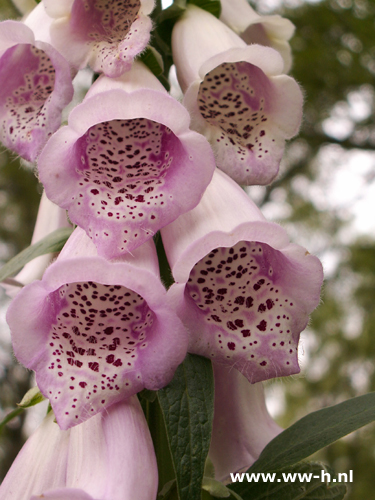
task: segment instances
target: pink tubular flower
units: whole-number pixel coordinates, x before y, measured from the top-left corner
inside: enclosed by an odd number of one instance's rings
[[[190,333],[189,352],[206,356],[217,362],[236,368],[252,383],[276,377],[298,373],[297,346],[300,332],[306,327],[309,315],[318,304],[323,275],[320,261],[298,245],[289,243],[285,230],[275,223],[267,222],[259,210],[242,189],[221,172],[216,170],[212,181],[198,206],[162,230],[162,236],[167,256],[176,283],[170,288],[169,293],[177,311]]]
[[[285,140],[294,136],[298,131],[302,115],[302,93],[297,83],[290,77],[282,74],[284,63],[279,53],[269,47],[258,45],[249,46],[231,30],[212,15],[191,4],[175,26],[172,35],[172,46],[179,82],[185,94],[184,103],[191,114],[193,128],[206,136],[212,147],[215,155],[217,166],[240,184],[269,184],[277,174],[284,149]]]
[[[89,64],[94,71],[103,73],[110,77],[117,77],[131,68],[134,57],[145,48],[149,40],[152,23],[148,16],[154,8],[154,0],[58,0],[43,0],[48,15],[55,19],[51,26],[51,38],[54,45],[74,66],[80,69]]]
[[[158,477],[155,454],[151,438],[144,415],[137,398],[134,396],[128,400],[112,405],[108,410],[98,414],[87,422],[63,432],[54,421],[53,411],[46,417],[41,425],[25,444],[0,487],[0,496],[5,500],[35,500],[41,498],[60,500],[129,500],[135,498],[139,500],[155,500],[157,492]]]
[[[245,471],[257,460],[264,447],[283,430],[274,421],[267,412],[262,383],[251,384],[236,370],[214,363],[215,389],[215,406],[211,441],[209,456],[213,463],[215,470],[215,479],[224,482],[228,482],[230,473]]]
[[[58,258],[45,272],[42,279],[23,288],[15,298],[8,309],[7,319],[10,327],[15,355],[26,367],[35,370],[37,383],[41,391],[50,401],[60,427],[66,429],[82,422],[109,406],[146,388],[154,391],[169,383],[177,366],[181,363],[186,353],[187,341],[185,329],[169,305],[164,288],[159,279],[158,261],[152,240],[119,261],[111,262],[97,256],[94,245],[81,229],[77,227]]]
[[[295,27],[291,21],[278,15],[264,16],[258,15],[246,0],[221,0],[221,11],[220,20],[232,29],[248,44],[255,43],[266,46],[270,46],[279,52],[284,61],[284,68],[283,72],[286,73],[290,70],[292,61],[290,44],[288,42],[294,33]]]
[[[40,178],[44,185],[48,197],[59,206],[68,210],[70,219],[84,229],[97,247],[99,255],[114,258],[131,251],[149,239],[162,227],[197,205],[213,174],[215,164],[211,148],[203,136],[189,130],[189,115],[184,107],[168,95],[160,83],[142,63],[135,63],[131,71],[118,80],[100,77],[91,88],[84,101],[71,112],[68,126],[61,129],[52,137],[44,149],[38,161]]]
[[[61,55],[50,45],[41,41],[36,41],[33,32],[23,23],[15,21],[5,21],[0,24],[0,139],[6,147],[14,151],[27,160],[34,161],[49,137],[60,126],[62,109],[69,103],[73,95],[73,89],[69,65]]]

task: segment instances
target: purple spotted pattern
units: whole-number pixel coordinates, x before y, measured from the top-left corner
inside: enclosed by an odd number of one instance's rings
[[[217,362],[234,366],[239,369],[252,383],[290,372],[297,366],[297,340],[293,334],[293,314],[299,309],[278,283],[280,279],[278,270],[286,259],[282,254],[263,243],[242,241],[230,248],[216,248],[196,264],[191,272],[186,292],[201,311],[204,335],[200,340],[199,353],[210,357]]]
[[[270,96],[272,89],[270,81],[258,67],[246,62],[238,62],[236,63],[224,63],[207,73],[200,87],[198,96],[199,102],[199,109],[203,117],[209,124],[219,128],[221,132],[216,139],[218,145],[227,147],[231,145],[235,147],[240,161],[246,163],[249,156],[253,156],[260,160],[270,154],[270,149],[275,140],[269,133],[267,129],[268,114],[270,110]],[[246,167],[246,172],[250,172],[250,167]]]
[[[140,350],[146,349],[151,335],[151,329],[155,316],[144,299],[133,291],[122,286],[113,286],[88,282],[66,284],[48,296],[56,315],[51,325],[48,349],[46,356],[49,361],[47,368],[57,380],[55,388],[51,384],[47,394],[54,408],[61,408],[59,422],[62,427],[65,420],[69,422],[85,420],[82,415],[94,415],[108,405],[132,394],[143,388],[141,374],[136,366]]]
[[[123,253],[134,248],[151,236],[161,227],[164,213],[173,208],[174,196],[168,191],[168,174],[172,175],[175,158],[180,162],[186,154],[178,138],[166,126],[144,118],[124,120],[113,120],[109,122],[103,122],[90,128],[86,134],[77,141],[75,148],[79,189],[72,198],[73,204],[69,212],[72,220],[85,229],[87,233],[101,251],[107,254]],[[87,223],[88,212],[91,217]]]
[[[118,76],[125,70],[129,69],[135,54],[133,46],[137,46],[136,40],[138,29],[134,24],[138,17],[141,5],[140,0],[75,0],[71,10],[70,25],[71,32],[91,47],[95,54],[96,60],[93,67],[97,71],[102,71],[109,76]],[[140,52],[147,44],[146,40],[139,49]]]
[[[51,100],[55,82],[55,69],[50,59],[44,51],[29,44],[18,44],[7,50],[1,59],[0,88],[0,106],[2,110],[3,119],[1,125],[1,139],[9,148],[17,150],[20,154],[24,153],[26,159],[31,159],[27,153],[19,150],[19,143],[29,143],[30,146],[22,146],[23,150],[30,148],[39,130],[46,138],[51,135],[52,131],[44,131],[48,125],[47,121],[48,116],[46,111]]]

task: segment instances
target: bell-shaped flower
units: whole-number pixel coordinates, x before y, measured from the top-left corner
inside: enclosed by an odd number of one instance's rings
[[[35,433],[29,438],[14,462],[0,488],[0,497],[5,500],[35,500],[41,498],[60,500],[128,500],[136,498],[140,500],[155,500],[157,492],[158,477],[155,453],[147,424],[137,396],[116,404],[75,428],[62,431],[54,421],[53,411],[49,413]]]
[[[175,283],[168,292],[180,317],[190,333],[189,352],[206,356],[216,362],[237,368],[251,383],[299,372],[297,349],[300,332],[306,327],[309,315],[318,304],[323,277],[321,262],[299,245],[290,243],[285,230],[278,224],[266,221],[260,211],[241,188],[223,173],[217,170],[199,205],[162,230],[162,238]]]
[[[48,142],[38,161],[40,179],[44,185],[48,197],[59,206],[68,210],[70,219],[85,230],[97,247],[99,255],[114,258],[131,251],[152,237],[158,230],[197,205],[213,174],[215,163],[212,151],[206,139],[198,133],[189,130],[190,116],[183,106],[168,95],[163,86],[142,63],[134,63],[132,70],[119,79],[99,78],[92,87],[81,104],[75,107],[69,116],[69,125],[60,129]]]
[[[220,20],[233,30],[248,44],[256,43],[257,44],[271,47],[278,51],[282,57],[284,62],[284,68],[283,72],[286,73],[290,70],[292,62],[291,49],[288,42],[293,35],[295,28],[291,21],[278,15],[261,16],[255,11],[246,0],[221,0],[221,11]]]
[[[63,57],[50,45],[42,41],[36,40],[32,30],[23,23],[15,21],[5,21],[0,24],[0,140],[7,147],[29,161],[34,161],[49,138],[58,128],[61,123],[61,113],[63,109],[70,101],[73,95],[70,67]]]
[[[169,305],[165,290],[160,280],[155,246],[152,240],[120,260],[110,262],[98,256],[94,245],[81,228],[77,227],[57,259],[45,272],[42,279],[24,287],[13,300],[8,310],[7,320],[10,327],[15,355],[22,364],[36,372],[36,381],[41,391],[50,401],[60,427],[66,429],[82,422],[111,405],[144,389],[156,390],[169,383],[177,367],[185,357],[187,345],[187,334],[179,319]]]
[[[215,401],[213,425],[209,456],[215,468],[215,479],[224,482],[230,482],[229,474],[247,470],[258,458],[264,447],[283,430],[275,422],[268,413],[262,383],[250,384],[246,378],[236,370],[214,363],[215,391]]]
[[[43,192],[40,202],[37,218],[32,238],[31,244],[35,244],[56,230],[65,227],[69,227],[69,223],[66,216],[66,212],[49,200]],[[41,279],[43,273],[54,257],[54,254],[43,254],[27,263],[17,275],[12,279],[1,284],[9,297],[13,297],[20,291],[21,287],[37,279]]]
[[[74,67],[80,69],[88,65],[96,72],[103,73],[110,77],[117,77],[130,69],[135,56],[144,50],[148,43],[152,26],[151,20],[148,16],[154,8],[154,0],[58,0],[43,0],[47,14],[54,19],[50,29],[52,43]]]
[[[272,48],[254,44],[249,46],[229,28],[212,15],[193,5],[189,5],[185,13],[175,24],[172,35],[172,46],[179,82],[185,94],[184,103],[192,116],[192,127],[208,139],[213,149],[218,167],[239,183],[245,185],[270,183],[277,174],[284,149],[286,139],[290,139],[298,132],[302,115],[302,93],[297,83],[290,77],[282,74],[284,63],[279,53]]]

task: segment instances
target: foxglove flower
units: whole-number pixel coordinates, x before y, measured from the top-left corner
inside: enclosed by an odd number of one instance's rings
[[[198,207],[183,215],[161,231],[167,257],[176,283],[170,288],[169,293],[177,311],[190,333],[189,352],[206,356],[216,362],[236,368],[252,383],[276,377],[299,373],[297,346],[300,332],[306,327],[309,314],[317,306],[323,277],[320,261],[298,245],[289,243],[285,230],[275,223],[267,222],[259,210],[242,189],[221,172],[217,170]]]
[[[35,244],[57,229],[64,227],[70,227],[66,216],[66,212],[50,201],[43,192],[40,202],[37,218],[32,238],[31,244]],[[45,254],[38,257],[27,263],[17,275],[11,281],[15,284],[1,283],[8,296],[13,297],[18,293],[20,287],[42,277],[45,270],[53,258],[53,254]]]
[[[290,44],[288,42],[294,33],[295,27],[291,21],[278,15],[262,16],[255,12],[246,0],[221,0],[221,11],[220,20],[233,30],[248,44],[255,43],[261,45],[272,47],[280,53],[284,62],[284,68],[283,72],[286,73],[290,70],[292,61]]]
[[[151,438],[144,415],[137,398],[134,396],[128,400],[111,406],[108,410],[98,414],[87,422],[63,432],[54,421],[53,411],[48,415],[41,425],[25,444],[0,487],[0,498],[16,500],[32,500],[42,498],[66,500],[129,500],[135,498],[139,500],[152,500],[156,499],[158,478],[155,454]]]
[[[168,95],[160,83],[142,63],[135,63],[131,72],[127,73],[120,79],[99,78],[91,88],[83,102],[70,113],[68,126],[60,129],[50,140],[44,149],[38,161],[40,178],[50,199],[59,206],[68,210],[70,219],[85,230],[97,247],[99,255],[114,258],[131,251],[149,239],[162,227],[197,205],[213,174],[215,164],[211,148],[203,136],[189,130],[189,115],[183,106]]]
[[[10,327],[15,355],[26,367],[35,370],[37,383],[41,391],[50,401],[60,427],[66,429],[82,422],[109,406],[146,388],[152,390],[158,389],[169,383],[177,366],[181,363],[186,353],[187,342],[186,333],[179,319],[169,306],[165,290],[159,279],[158,263],[154,243],[150,241],[120,261],[110,262],[98,256],[94,245],[81,229],[77,227],[56,261],[44,273],[42,281],[37,281],[23,288],[15,298],[8,309],[7,319]]]
[[[27,160],[34,161],[47,141],[49,136],[60,126],[62,109],[69,103],[73,95],[73,89],[69,65],[61,55],[50,45],[41,41],[36,41],[32,30],[21,22],[13,21],[5,21],[0,24],[0,139],[6,147],[14,151]]]
[[[80,69],[88,64],[96,72],[102,72],[110,77],[117,77],[131,68],[134,57],[145,48],[149,41],[152,24],[148,16],[154,8],[154,0],[58,0],[43,0],[46,11],[54,20],[51,26],[51,38],[54,45],[66,58],[72,65]]]
[[[230,473],[247,470],[258,458],[264,447],[283,430],[274,421],[270,416],[267,410],[262,383],[250,384],[246,378],[236,370],[214,363],[215,391],[215,403],[212,433],[209,455],[215,469],[215,478],[220,481],[228,482]]]
[[[206,136],[212,147],[215,155],[217,166],[240,184],[269,184],[277,175],[286,140],[294,136],[298,131],[302,115],[302,93],[294,79],[282,74],[284,63],[279,53],[269,47],[254,45],[249,46],[231,30],[212,15],[193,5],[189,5],[185,13],[175,25],[172,35],[173,55],[180,84],[185,94],[184,103],[192,115],[192,127]]]

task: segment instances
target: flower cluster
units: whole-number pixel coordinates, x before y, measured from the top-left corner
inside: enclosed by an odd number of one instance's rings
[[[92,500],[155,499],[157,490],[156,461],[146,423],[135,394],[144,389],[159,390],[168,384],[188,351],[212,359],[215,376],[215,413],[210,454],[219,480],[225,480],[230,472],[247,468],[280,429],[267,414],[261,384],[263,380],[298,373],[297,343],[312,311],[318,304],[322,277],[321,263],[300,246],[290,242],[284,228],[266,219],[240,185],[269,184],[277,175],[286,140],[298,133],[302,112],[302,93],[296,81],[286,74],[291,64],[289,41],[294,29],[290,22],[279,17],[260,18],[244,1],[223,1],[221,20],[190,3],[174,26],[172,36],[173,59],[184,98],[183,104],[174,99],[138,56],[151,39],[153,0],[43,0],[24,22],[8,21],[0,24],[0,138],[5,145],[29,161],[36,161],[39,178],[45,188],[34,241],[66,223],[65,210],[76,228],[55,261],[47,267],[50,258],[31,263],[16,278],[26,284],[13,300],[7,313],[16,358],[35,373],[38,386],[54,410],[27,443],[0,488],[2,499],[27,500],[39,498]],[[87,65],[93,70],[94,82],[82,101],[71,109],[65,126],[61,126],[62,112],[73,96],[72,78]],[[156,243],[159,251],[163,244],[174,283],[167,291],[161,279]],[[25,465],[33,455],[39,457],[30,468]]]

